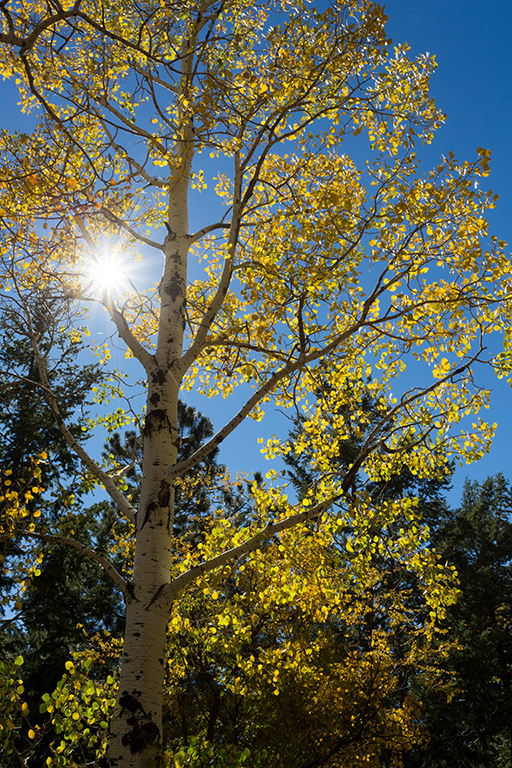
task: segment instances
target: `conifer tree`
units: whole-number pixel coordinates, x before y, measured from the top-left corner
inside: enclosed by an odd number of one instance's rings
[[[444,663],[445,687],[419,691],[418,695],[423,701],[423,717],[431,737],[425,749],[415,749],[405,759],[406,768],[450,768],[455,764],[463,768],[499,768],[509,765],[512,757],[512,735],[510,725],[512,718],[512,644],[510,632],[510,621],[512,614],[512,496],[509,482],[500,473],[482,482],[466,479],[460,507],[453,509],[445,508],[445,513],[432,527],[432,538],[440,554],[457,569],[461,594],[455,605],[449,607],[444,624],[447,638],[453,645]]]

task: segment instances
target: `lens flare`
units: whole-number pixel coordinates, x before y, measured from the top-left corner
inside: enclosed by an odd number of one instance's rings
[[[127,281],[122,266],[121,260],[114,255],[110,254],[103,257],[92,263],[89,270],[90,277],[96,286],[103,291],[114,292],[126,289],[127,285]]]

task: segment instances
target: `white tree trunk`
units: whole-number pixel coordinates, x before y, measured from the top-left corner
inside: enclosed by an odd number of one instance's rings
[[[114,768],[146,768],[158,765],[162,730],[162,693],[164,680],[166,636],[168,609],[161,599],[152,600],[151,595],[155,591],[145,578],[146,587],[133,588],[133,595],[128,598],[126,609],[126,627],[117,705],[111,722],[108,752],[104,765]]]
[[[168,235],[165,242],[165,263],[163,277],[159,287],[161,308],[157,349],[148,372],[148,390],[144,434],[143,472],[140,501],[136,519],[136,536],[133,579],[129,585],[126,606],[126,626],[117,704],[110,726],[110,737],[105,765],[111,768],[148,768],[159,764],[162,730],[162,694],[164,681],[167,626],[171,600],[165,588],[170,582],[173,535],[174,487],[164,478],[168,469],[176,464],[179,446],[178,419],[178,400],[181,375],[178,365],[182,355],[185,318],[187,259],[189,243],[187,205],[188,169],[176,183],[170,198]]]

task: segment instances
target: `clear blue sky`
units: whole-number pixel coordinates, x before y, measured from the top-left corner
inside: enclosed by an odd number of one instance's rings
[[[447,115],[447,122],[438,132],[432,147],[433,159],[452,150],[459,160],[474,158],[477,145],[492,150],[492,162],[488,185],[499,197],[497,208],[489,215],[490,231],[507,242],[512,251],[512,49],[510,31],[512,27],[512,3],[508,0],[390,0],[384,5],[389,18],[387,30],[394,42],[407,42],[411,47],[410,54],[416,55],[427,51],[436,56],[438,67],[431,81],[431,92],[437,104]],[[512,479],[512,390],[506,382],[487,377],[485,384],[493,389],[491,409],[483,414],[489,420],[498,424],[498,431],[490,453],[479,462],[457,471],[451,501],[456,504],[465,475],[480,480],[499,471]]]

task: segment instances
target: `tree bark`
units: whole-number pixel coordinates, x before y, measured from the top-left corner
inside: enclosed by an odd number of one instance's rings
[[[178,400],[181,377],[179,366],[182,354],[185,325],[185,310],[188,250],[189,246],[187,196],[190,160],[186,157],[170,194],[168,234],[164,246],[164,273],[159,287],[160,301],[160,318],[157,347],[148,372],[148,389],[144,430],[143,472],[140,501],[137,513],[133,578],[129,585],[126,603],[126,627],[117,701],[110,727],[110,735],[105,766],[112,768],[148,768],[160,764],[162,729],[162,693],[164,684],[167,625],[171,602],[168,586],[170,582],[173,539],[174,501],[174,485],[166,480],[167,469],[176,464],[179,445],[178,418]]]
[[[164,600],[151,598],[152,588],[133,587],[133,595],[127,600],[125,642],[123,650],[118,699],[112,719],[107,756],[103,764],[109,768],[148,768],[159,765],[161,752],[162,716],[162,691],[164,682],[166,635],[168,615],[168,606]]]

